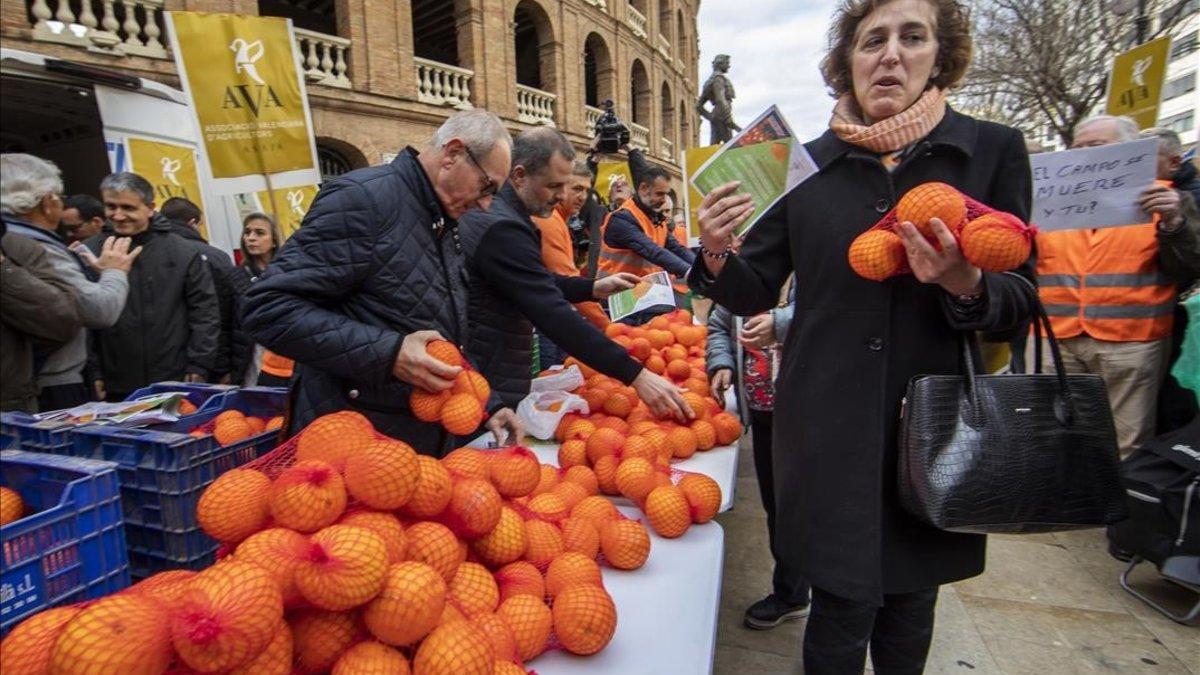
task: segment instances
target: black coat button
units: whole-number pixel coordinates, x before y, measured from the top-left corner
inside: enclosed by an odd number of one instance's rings
[[[884,339],[877,337],[872,337],[867,340],[866,343],[869,349],[873,351],[881,351],[884,346]]]
[[[878,213],[886,213],[891,206],[889,200],[881,198],[876,202],[875,209]]]

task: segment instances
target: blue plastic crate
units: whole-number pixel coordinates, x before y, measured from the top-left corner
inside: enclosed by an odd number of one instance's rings
[[[0,484],[18,492],[32,514],[0,528],[3,563],[0,573],[0,634],[4,634],[22,619],[46,607],[91,599],[123,589],[130,584],[130,572],[120,502],[119,485],[114,463],[13,450],[0,451]]]
[[[279,440],[277,431],[269,431],[224,447],[220,446],[211,435],[197,437],[188,435],[195,427],[204,425],[226,410],[236,409],[250,416],[267,417],[283,415],[288,391],[282,388],[246,388],[223,394],[220,407],[209,407],[177,422],[162,424],[146,429],[94,427],[81,431],[74,436],[73,453],[77,456],[117,462],[132,574],[137,579],[167,569],[196,569],[211,563],[218,544],[200,529],[196,520],[196,506],[203,489],[224,472],[252,461],[275,447]]]

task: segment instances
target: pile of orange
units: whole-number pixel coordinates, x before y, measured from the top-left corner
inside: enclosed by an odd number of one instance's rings
[[[459,436],[467,436],[479,428],[485,417],[487,403],[491,393],[490,385],[479,372],[471,369],[468,362],[454,344],[444,340],[433,340],[426,345],[426,352],[432,357],[449,365],[463,368],[450,388],[439,392],[431,392],[420,389],[413,389],[409,402],[411,411],[417,419],[427,422],[439,422],[449,432]]]
[[[203,437],[211,434],[222,447],[227,446],[268,431],[281,429],[283,422],[283,416],[267,418],[247,415],[237,409],[231,409],[220,413],[209,423],[198,427],[189,432],[190,437]]]
[[[909,222],[937,248],[942,248],[932,227],[932,219],[939,219],[954,236],[965,258],[984,271],[1002,272],[1016,268],[1029,259],[1034,230],[1011,214],[995,211],[970,219],[968,215],[968,199],[955,188],[945,183],[927,182],[912,188],[897,203],[894,214],[896,223]],[[892,227],[876,226],[857,237],[848,250],[848,261],[854,272],[867,279],[879,281],[908,272],[907,257],[903,243]]]

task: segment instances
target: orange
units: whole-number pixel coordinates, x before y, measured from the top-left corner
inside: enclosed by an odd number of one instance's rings
[[[710,388],[708,380],[705,378],[695,376],[695,371],[693,371],[693,375],[688,378],[681,386],[688,391],[701,393],[708,392]],[[711,415],[711,406],[709,406],[709,411]]]
[[[625,519],[610,520],[601,527],[601,551],[609,564],[617,569],[628,570],[640,568],[648,558],[651,546],[649,536],[644,526],[636,521]]]
[[[848,260],[850,267],[860,276],[871,281],[882,281],[888,278],[902,273],[907,267],[907,255],[902,241],[899,236],[888,230],[867,230],[858,236],[852,243],[848,251]]]
[[[672,457],[680,459],[686,459],[694,455],[698,448],[698,440],[696,435],[690,428],[684,427],[676,427],[667,432],[667,442],[672,451]]]
[[[593,422],[585,419],[579,419],[567,427],[565,434],[566,440],[574,439],[587,440],[597,427]]]
[[[465,365],[465,361],[461,353],[453,343],[443,340],[432,340],[426,344],[426,351],[428,355],[448,365],[453,366],[461,367]]]
[[[680,480],[678,487],[688,502],[692,523],[705,523],[712,519],[718,512],[722,501],[722,491],[717,482],[708,476],[700,474],[689,473]]]
[[[404,655],[394,648],[374,641],[364,641],[353,646],[341,655],[331,671],[331,675],[409,675],[411,671],[407,660]]]
[[[587,404],[589,412],[596,413],[602,410],[603,406],[609,395],[608,390],[597,388],[589,388],[584,391],[581,396]],[[568,433],[567,438],[571,437]]]
[[[527,520],[526,524],[527,544],[524,559],[536,565],[548,564],[554,558],[563,552],[563,543],[560,530],[553,524],[538,520]]]
[[[438,518],[456,534],[466,539],[476,539],[489,533],[499,521],[502,505],[502,498],[489,481],[478,479],[462,479],[454,482],[450,502]]]
[[[177,415],[181,416],[193,414],[198,410],[197,406],[187,399],[183,398],[179,400],[177,407]]]
[[[554,439],[560,443],[566,440],[566,430],[572,423],[582,418],[578,413],[571,412],[562,417],[554,433]]]
[[[563,441],[558,450],[558,465],[562,468],[567,468],[587,464],[588,460],[586,452],[586,445],[583,440],[575,439]]]
[[[275,629],[271,640],[263,651],[243,665],[229,672],[229,675],[291,675],[293,671],[294,651],[294,646],[291,628],[286,621],[281,620]]]
[[[359,527],[344,525],[333,525],[318,532],[311,537],[309,554],[295,570],[296,586],[304,598],[313,605],[327,610],[340,611],[359,606],[377,595],[383,586],[388,562],[387,548],[382,538],[373,531]]]
[[[675,380],[680,381],[687,379],[691,373],[691,367],[685,360],[679,359],[668,361],[666,368],[666,372],[669,377]]]
[[[710,415],[704,397],[700,394],[690,391],[682,393],[682,398],[688,405],[696,416],[696,419],[707,419]]]
[[[603,581],[600,567],[593,558],[577,552],[568,551],[559,556],[552,561],[547,569],[545,579],[547,595],[553,600],[559,593],[572,586],[580,584],[586,584],[603,587]]]
[[[527,548],[526,527],[524,519],[514,510],[508,506],[503,506],[496,526],[487,534],[472,543],[472,550],[482,563],[495,567],[513,562],[521,558]]]
[[[696,419],[691,423],[690,428],[696,439],[697,450],[705,451],[710,450],[718,445],[718,432],[715,426],[710,420],[700,419]]]
[[[255,433],[244,414],[236,410],[229,410],[220,414],[214,419],[213,436],[221,446],[227,446],[250,437]]]
[[[598,527],[591,520],[580,517],[570,517],[563,520],[560,526],[562,532],[564,551],[580,553],[592,559],[598,555],[600,543]]]
[[[176,601],[186,592],[191,581],[198,573],[190,570],[168,570],[153,575],[132,586],[130,590],[147,595],[165,604],[170,605]],[[303,539],[306,543],[306,538],[302,535],[296,535]]]
[[[710,420],[715,428],[717,436],[717,443],[722,446],[729,445],[736,442],[741,437],[743,430],[742,424],[734,414],[727,412],[722,412],[713,416]]]
[[[451,452],[441,459],[443,465],[455,478],[473,478],[487,480],[490,473],[487,455],[483,451],[468,447],[462,447]]]
[[[629,429],[629,425],[626,420],[616,416],[612,417],[606,417],[596,423],[598,428],[604,428],[611,429],[627,436]],[[621,394],[625,398],[629,398],[627,394]],[[597,419],[594,415],[593,420]]]
[[[650,442],[655,451],[657,457],[666,454],[669,458],[668,437],[666,431],[656,424],[647,421],[647,424],[653,424],[652,428],[648,428],[638,434]]]
[[[68,622],[83,609],[78,606],[67,606],[42,610],[19,623],[0,643],[0,663],[4,664],[4,675],[41,675],[47,671],[56,641]]]
[[[616,430],[605,428],[598,428],[587,438],[586,447],[588,459],[593,465],[601,457],[607,455],[616,455],[625,442],[625,436]]]
[[[453,394],[445,403],[441,412],[441,419],[443,427],[449,432],[458,436],[466,436],[477,430],[482,423],[485,415],[483,407],[477,398],[470,394]]]
[[[654,349],[659,350],[675,342],[674,335],[668,330],[650,330],[647,335],[648,340]]]
[[[476,617],[482,614],[494,612],[499,604],[499,588],[491,573],[482,565],[472,562],[464,562],[459,568],[448,586],[448,600],[469,619]]]
[[[335,522],[341,515],[348,500],[342,477],[330,464],[317,460],[300,461],[280,475],[272,485],[270,507],[272,515],[277,525],[304,532],[314,532]]]
[[[542,653],[547,647],[553,622],[551,611],[540,597],[528,595],[518,595],[509,598],[502,603],[496,613],[507,624],[513,635],[517,646],[518,654],[523,661],[529,661]]]
[[[456,622],[438,627],[425,639],[417,650],[413,662],[413,675],[492,675],[495,659],[490,641],[482,629],[469,622]]]
[[[660,315],[655,317],[647,324],[647,328],[654,330],[667,330],[671,322],[669,315]]]
[[[388,568],[383,589],[377,597],[369,602],[363,611],[362,618],[366,627],[374,637],[389,645],[400,646],[412,645],[422,639],[437,626],[446,604],[447,586],[442,576],[433,568],[423,562],[407,561],[395,564]]]
[[[256,470],[234,468],[221,475],[205,489],[196,505],[196,521],[208,535],[222,542],[236,542],[263,528],[270,516],[271,481],[266,475]]]
[[[655,470],[652,463],[641,457],[623,460],[617,469],[616,478],[617,486],[621,494],[635,503],[640,503],[655,487]]]
[[[656,374],[662,375],[666,370],[666,362],[660,355],[654,354],[647,358],[644,365],[647,369]]]
[[[568,357],[563,364],[564,368],[568,368],[573,365],[579,368],[582,375],[585,379],[597,374],[595,370],[580,361],[574,357]]]
[[[597,585],[580,584],[564,589],[555,599],[552,612],[555,634],[566,650],[575,654],[585,656],[597,653],[610,642],[615,632],[617,617],[615,605],[607,592]]]
[[[598,480],[593,470],[586,466],[575,466],[566,469],[561,478],[566,482],[571,482],[579,485],[585,489],[585,496],[596,495],[599,489]]]
[[[457,376],[451,389],[452,394],[472,394],[481,404],[485,406],[491,395],[491,388],[489,384],[482,374],[477,371],[469,370],[465,370]]]
[[[304,610],[289,615],[288,622],[292,631],[297,670],[304,673],[315,673],[328,671],[336,662],[341,655],[360,639],[360,631],[355,613],[341,612],[331,612],[323,610]]]
[[[560,481],[559,470],[553,466],[542,464],[540,467],[540,478],[537,486],[531,494],[533,496],[549,492]]]
[[[382,510],[391,510],[399,508],[407,502],[415,490],[420,473],[420,468],[415,451],[406,443],[392,439],[378,439],[370,442],[360,451],[346,458],[344,474],[345,484],[349,495],[370,507]]]
[[[244,418],[247,425],[251,431],[251,435],[257,435],[263,433],[266,429],[266,420],[262,418],[253,416],[248,416]]]
[[[535,565],[527,561],[518,561],[500,568],[494,575],[500,591],[501,602],[518,595],[530,595],[539,599],[543,598],[545,594],[544,580],[542,574]]]
[[[616,456],[612,455],[602,457],[594,463],[593,468],[597,478],[599,488],[602,493],[608,495],[616,495],[620,493],[616,482],[616,473],[618,468],[619,462]]]
[[[540,479],[540,465],[535,454],[527,448],[516,446],[486,455],[489,461],[489,476],[498,493],[503,497],[508,498],[527,496],[536,488]]]
[[[528,675],[528,672],[521,666],[512,661],[498,659],[495,664],[493,675]]]
[[[531,517],[550,522],[556,522],[567,516],[570,506],[556,491],[562,486],[561,482],[548,493],[535,496],[529,501],[527,508]]]
[[[460,545],[452,531],[444,525],[433,522],[423,521],[412,524],[406,531],[409,541],[409,560],[423,562],[436,570],[447,583],[452,579],[458,567],[465,559],[465,551]]]
[[[492,646],[497,662],[506,661],[511,661],[518,658],[516,643],[511,631],[503,619],[493,612],[488,612],[475,617],[471,621],[484,632]],[[525,675],[523,668],[520,675]]]
[[[590,521],[598,528],[605,521],[619,518],[619,513],[611,501],[603,497],[593,496],[584,499],[573,508],[570,515],[570,519],[582,519]]]
[[[171,608],[171,635],[176,654],[188,667],[203,672],[223,671],[246,664],[262,652],[272,640],[283,617],[282,595],[275,579],[257,565],[228,559],[201,572],[190,583],[187,591]],[[130,630],[126,636],[138,636],[137,632]]]
[[[1003,212],[995,212],[973,219],[963,227],[960,237],[960,244],[963,255],[974,265],[986,271],[1002,272],[1014,269],[1022,264],[1031,254],[1032,238],[1028,230],[1021,221],[1014,216]]]
[[[431,423],[440,421],[442,409],[453,393],[449,390],[444,390],[436,393],[428,392],[415,387],[410,394],[409,407],[413,414],[418,420]]]
[[[647,460],[653,462],[657,455],[655,445],[647,438],[640,436],[629,436],[626,440],[619,457],[623,460],[639,457]]]
[[[567,480],[562,480],[549,494],[559,497],[565,505],[566,509],[557,513],[558,517],[552,520],[556,521],[565,518],[571,508],[580,501],[590,495],[587,489],[581,485],[575,482]],[[587,468],[585,467],[573,467],[576,468]]]
[[[932,226],[929,222],[931,218],[938,218],[953,232],[959,229],[967,215],[966,203],[960,192],[950,185],[938,182],[927,182],[913,188],[903,195],[896,206],[895,215],[898,223],[910,222],[926,237],[934,237]]]
[[[446,467],[436,459],[423,455],[418,455],[419,475],[413,494],[401,509],[402,514],[415,518],[428,518],[441,513],[449,502],[452,494],[452,482],[450,474]]]
[[[686,532],[692,521],[690,505],[683,493],[678,487],[671,485],[667,485],[654,488],[646,498],[644,508],[646,516],[654,530],[661,536],[668,538],[675,538]]]
[[[629,332],[630,328],[627,324],[617,323],[611,323],[606,326],[604,331],[606,336],[610,338],[614,338],[625,335]]]
[[[372,511],[358,511],[344,515],[340,520],[339,524],[359,527],[372,531],[382,539],[386,547],[388,564],[402,561],[406,558],[408,543],[404,529],[398,518],[391,513]]]
[[[276,416],[269,419],[266,423],[264,429],[266,431],[278,430],[282,428],[284,420],[283,416]]]
[[[667,362],[669,370],[671,361],[682,361],[686,366],[686,359],[688,355],[688,351],[685,346],[676,344],[668,347],[663,350],[663,357]]]
[[[650,356],[653,346],[650,340],[645,337],[634,337],[631,342],[627,350],[632,357],[639,361],[643,361]]]
[[[311,547],[307,536],[285,528],[269,528],[250,536],[239,544],[234,553],[234,559],[254,564],[265,570],[275,581],[281,592],[283,602],[288,605],[298,602],[302,597],[295,581],[295,572],[310,555]]]
[[[129,675],[154,674],[166,671],[172,660],[171,627],[166,608],[157,601],[143,594],[126,593],[103,597],[79,611],[60,628],[57,640],[49,653],[49,673],[84,673],[99,675]],[[47,620],[47,625],[39,627],[48,632],[54,631],[52,625],[62,616]],[[12,662],[5,660],[4,669],[6,675]]]
[[[298,462],[312,459],[326,462],[341,472],[346,457],[357,452],[375,437],[375,431],[369,420],[359,413],[343,410],[317,418],[301,431],[298,438],[296,450],[296,458]]]

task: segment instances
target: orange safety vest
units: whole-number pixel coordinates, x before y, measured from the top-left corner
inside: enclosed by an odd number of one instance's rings
[[[282,378],[289,378],[292,376],[294,367],[294,360],[277,354],[264,348],[262,358],[261,371],[274,376]]]
[[[1151,341],[1171,335],[1178,288],[1159,270],[1157,229],[1157,214],[1150,223],[1118,227],[1047,232],[1037,236],[1037,270],[1040,295],[1057,338],[1068,338],[1085,334],[1099,340],[1116,342]]]
[[[655,226],[648,216],[629,198],[617,209],[606,216],[601,228],[601,240],[602,244],[597,264],[597,278],[624,272],[630,273],[643,277],[663,270],[660,266],[656,265],[629,249],[610,247],[604,239],[608,224],[614,214],[618,211],[624,210],[632,214],[645,235],[657,246],[665,248],[668,236],[673,236],[672,229],[667,226]],[[673,286],[681,293],[687,293],[687,285],[676,282]]]
[[[543,263],[550,272],[565,276],[580,276],[579,271],[574,262],[574,252],[569,228],[561,212],[556,208],[549,217],[542,218],[531,215],[531,219],[541,232],[541,246]],[[600,330],[604,330],[610,322],[604,311],[596,301],[587,301],[573,305],[586,319]]]

